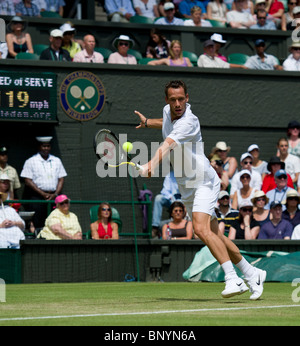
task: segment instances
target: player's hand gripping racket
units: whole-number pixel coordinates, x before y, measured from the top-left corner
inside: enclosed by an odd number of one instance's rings
[[[99,159],[103,160],[106,165],[113,168],[118,167],[125,164],[133,166],[137,170],[143,171],[143,167],[136,163],[130,161],[128,154],[122,148],[116,135],[111,131],[107,129],[100,129],[96,134],[94,140],[94,148],[95,152]]]

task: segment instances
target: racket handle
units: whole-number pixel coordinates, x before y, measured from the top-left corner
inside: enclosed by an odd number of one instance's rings
[[[143,167],[140,165],[136,163],[135,166],[136,169],[139,170],[143,171]]]

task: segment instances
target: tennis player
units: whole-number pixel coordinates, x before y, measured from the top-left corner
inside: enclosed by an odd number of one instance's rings
[[[151,177],[162,161],[169,158],[173,167],[180,192],[182,196],[182,200],[192,218],[194,232],[208,247],[213,255],[220,264],[225,274],[225,288],[222,292],[222,297],[227,298],[244,293],[249,289],[243,280],[238,277],[233,265],[234,263],[244,275],[246,283],[250,286],[251,295],[250,300],[256,300],[263,294],[263,284],[266,278],[266,272],[253,266],[246,261],[235,244],[220,232],[214,210],[220,190],[220,181],[215,171],[204,154],[199,120],[192,112],[185,82],[175,80],[168,83],[165,87],[165,99],[167,104],[163,110],[163,118],[155,119],[149,119],[139,112],[135,111],[141,120],[137,128],[153,128],[162,129],[163,143],[148,163],[143,166],[143,176]],[[176,150],[179,146],[184,159],[176,161]],[[191,168],[196,164],[196,171]],[[175,171],[183,173],[178,176]],[[182,167],[178,167],[178,161]]]

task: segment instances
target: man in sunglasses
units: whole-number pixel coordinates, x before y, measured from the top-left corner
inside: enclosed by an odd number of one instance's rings
[[[257,23],[251,26],[250,29],[269,30],[277,30],[275,25],[273,21],[268,21],[267,18],[267,14],[266,10],[262,9],[258,9],[260,10],[257,10]]]
[[[287,71],[300,71],[300,42],[293,42],[289,50],[291,54],[288,57],[283,63],[283,69]]]
[[[249,152],[242,154],[240,160],[241,170],[245,169],[250,171],[251,173],[250,187],[254,188],[254,190],[260,190],[262,185],[262,179],[261,174],[256,171],[252,169],[253,159],[252,155]],[[231,198],[233,198],[234,192],[242,188],[243,186],[240,180],[240,176],[238,171],[233,177],[231,181],[231,185],[230,194]]]
[[[278,60],[275,56],[268,54],[265,53],[265,41],[262,39],[257,39],[255,42],[255,49],[257,54],[253,56],[249,57],[244,65],[245,66],[250,69],[263,70],[280,70],[284,69],[280,65]]]

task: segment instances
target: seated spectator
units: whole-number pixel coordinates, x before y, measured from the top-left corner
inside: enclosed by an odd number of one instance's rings
[[[294,240],[300,240],[300,225],[299,225],[295,227],[292,234],[291,239]]]
[[[299,157],[288,153],[289,145],[287,138],[283,137],[278,140],[277,144],[277,148],[279,152],[279,157],[281,161],[285,163],[285,170],[291,177],[294,184],[296,184],[297,183],[300,171],[300,161]]]
[[[99,63],[104,63],[104,58],[102,54],[94,50],[96,44],[94,36],[89,34],[84,36],[83,40],[85,48],[81,51],[75,54],[73,61],[74,62],[80,62]]]
[[[260,228],[259,224],[253,217],[253,208],[252,204],[249,200],[245,200],[239,207],[239,215],[238,219],[233,221],[230,227],[228,238],[233,240],[234,239],[239,239],[252,240],[256,239],[259,233]]]
[[[24,240],[25,236],[23,232],[25,227],[25,222],[21,218],[14,208],[4,205],[0,209],[0,248],[13,248],[17,249],[20,248],[20,240]],[[7,196],[4,192],[0,192],[0,196],[1,204],[7,200]]]
[[[58,29],[55,29],[50,32],[50,47],[46,49],[42,52],[40,56],[40,60],[64,61],[72,61],[69,52],[64,49],[61,48],[62,45],[63,35],[62,31]]]
[[[158,59],[167,58],[169,55],[169,49],[171,42],[165,38],[161,32],[158,28],[152,28],[150,32],[150,39],[147,45],[146,56],[147,58],[151,58]]]
[[[263,180],[264,176],[268,173],[267,165],[269,164],[267,162],[259,159],[260,151],[260,149],[258,145],[257,144],[253,144],[249,146],[247,151],[252,155],[252,170],[256,171],[261,174]]]
[[[262,185],[262,190],[266,193],[276,187],[274,176],[277,171],[281,169],[284,170],[285,168],[285,163],[281,161],[278,156],[277,158],[276,156],[271,158],[269,162],[268,161],[267,170],[271,173],[269,173],[264,177]],[[292,188],[294,187],[292,180],[289,174],[287,174],[288,180],[286,185]]]
[[[270,209],[270,204],[274,201],[280,201],[280,203],[286,199],[286,194],[289,190],[293,189],[287,186],[287,174],[285,170],[281,169],[274,174],[274,177],[276,185],[276,187],[275,188],[267,192],[266,194],[269,199],[269,204],[267,204],[266,208]],[[285,206],[283,206],[283,210],[285,210]]]
[[[134,44],[134,41],[127,36],[125,35],[120,35],[120,36],[114,39],[112,46],[117,49],[117,52],[110,54],[110,55],[108,59],[108,63],[119,64],[127,64],[134,65],[138,64],[136,59],[133,55],[129,54],[128,55],[128,50],[132,48]]]
[[[207,3],[207,19],[212,20],[220,21],[220,22],[225,24],[227,20],[226,19],[227,7],[223,0],[214,0]]]
[[[250,69],[265,70],[283,70],[282,66],[280,66],[278,61],[277,58],[272,55],[268,54],[265,53],[265,41],[262,39],[257,39],[255,42],[255,49],[257,54],[248,58],[244,66]]]
[[[266,222],[270,220],[270,210],[265,208],[266,204],[268,204],[269,200],[268,198],[263,191],[259,190],[261,191],[255,191],[254,195],[251,201],[254,207],[253,216],[254,219],[259,223],[260,227]]]
[[[248,0],[234,0],[235,8],[237,9],[227,12],[226,17],[227,22],[230,26],[232,28],[246,29],[251,27],[251,26],[255,24],[255,23],[251,14],[252,13],[246,12],[244,10],[245,6],[248,4]]]
[[[45,0],[46,4],[46,11],[54,12],[58,13],[62,18],[64,14],[64,6],[66,5],[64,0]]]
[[[293,232],[293,227],[289,221],[282,219],[282,205],[280,201],[272,201],[270,206],[271,220],[263,224],[258,235],[258,239],[290,239]]]
[[[217,174],[220,179],[221,186],[220,189],[223,190],[227,190],[227,189],[229,185],[229,180],[228,173],[224,170],[223,165],[223,161],[219,159],[220,158],[216,155],[215,155],[211,158],[210,162],[212,166],[215,170]]]
[[[163,207],[170,208],[171,204],[177,200],[181,198],[178,187],[176,179],[174,175],[174,171],[172,171],[164,178],[163,187],[159,194],[155,196],[153,207],[152,231],[152,238],[159,236],[159,229],[162,216]]]
[[[173,66],[182,67],[191,67],[193,66],[189,58],[185,57],[183,57],[182,50],[182,46],[181,42],[177,40],[173,40],[171,43],[169,53],[170,53],[170,57],[156,60],[152,60],[148,62],[148,65],[156,65],[154,66],[161,65]]]
[[[1,175],[0,173],[0,192],[7,195],[7,200],[13,200],[14,198],[14,194],[11,188],[11,179],[6,173],[2,173]]]
[[[252,169],[252,159],[253,159],[251,154],[247,152],[241,155],[240,160],[241,170],[249,170],[251,174],[250,187],[254,187],[254,190],[259,190],[261,189],[262,179],[260,174]],[[230,193],[232,199],[236,190],[242,188],[242,184],[240,180],[240,174],[236,173],[233,177],[231,181],[231,186]]]
[[[205,18],[206,18],[206,8],[202,1],[194,0],[182,0],[179,4],[179,11],[182,15],[184,18],[191,19],[192,17],[191,13],[191,9],[196,6],[201,8],[202,12],[202,17]]]
[[[129,23],[131,17],[135,15],[136,15],[136,13],[133,8],[131,0],[117,0],[113,1],[109,0],[105,0],[105,7],[104,5],[105,10],[108,15],[108,20],[114,22],[118,22]]]
[[[165,16],[156,20],[154,23],[154,24],[161,25],[184,25],[184,21],[180,18],[175,17],[175,5],[171,2],[166,2],[164,5]]]
[[[205,27],[212,27],[212,24],[208,21],[204,19],[201,19],[202,14],[202,10],[199,6],[195,6],[191,8],[191,19],[188,19],[184,21],[184,26],[188,26]]]
[[[92,239],[98,240],[99,239],[119,239],[118,226],[118,224],[112,221],[112,213],[111,206],[107,203],[101,203],[98,210],[98,220],[90,224],[91,231],[91,235]]]
[[[200,55],[197,62],[198,67],[215,68],[245,68],[243,65],[231,64],[220,59],[215,56],[215,45],[214,41],[210,40],[206,40],[203,45],[204,49],[204,54]]]
[[[257,11],[257,23],[251,26],[250,29],[267,30],[276,30],[276,27],[273,21],[267,21],[267,13],[266,11],[261,9]]]
[[[8,54],[8,50],[7,43],[5,42],[0,42],[0,59],[6,59]]]
[[[215,214],[216,212],[220,232],[226,236],[228,236],[228,233],[232,222],[238,218],[239,212],[238,210],[232,208],[230,204],[230,200],[229,193],[226,191],[220,191],[218,198],[218,207],[215,208]]]
[[[79,224],[77,216],[69,210],[70,208],[70,199],[65,195],[58,195],[55,200],[56,207],[50,214],[46,219],[44,228],[40,232],[37,237],[40,238],[50,240],[56,240],[69,239],[78,240],[82,239],[82,233],[80,224]]]
[[[230,181],[233,176],[238,170],[238,164],[236,158],[232,156],[227,156],[230,151],[231,147],[227,145],[224,141],[219,141],[213,149],[211,154],[212,156],[216,154],[223,162],[223,168],[228,174]]]
[[[283,70],[288,71],[300,71],[300,43],[298,42],[293,42],[290,47],[289,49],[290,53],[291,53],[283,63]]]
[[[15,11],[17,16],[24,16],[37,17],[41,17],[39,8],[34,4],[33,4],[31,0],[21,0],[15,7]]]
[[[75,54],[81,51],[81,47],[79,43],[74,41],[75,28],[74,28],[68,23],[64,23],[59,29],[62,31],[63,35],[63,39],[61,48],[68,51],[72,59],[74,58]]]
[[[237,209],[243,202],[247,200],[250,201],[254,195],[255,191],[257,191],[256,189],[251,187],[250,184],[252,174],[251,173],[248,169],[244,169],[237,174],[239,174],[240,182],[242,183],[242,187],[236,190],[233,195],[232,202],[232,208]]]
[[[293,8],[293,14],[294,20],[290,21],[286,26],[287,30],[295,30],[297,26],[297,29],[299,25],[300,11],[300,6],[297,6]]]
[[[284,13],[284,6],[281,1],[277,0],[268,0],[266,6],[266,11],[274,18],[276,26],[279,28],[281,28],[281,19]]]
[[[254,14],[254,2],[253,4],[252,0],[248,0],[244,2],[244,4],[243,11],[249,13],[253,16]],[[232,8],[230,9],[235,10],[236,10],[236,4],[234,1],[232,4]]]
[[[295,190],[291,190],[287,192],[286,196],[286,200],[282,202],[286,207],[282,214],[282,218],[288,221],[292,224],[293,228],[300,224],[300,211],[299,209],[300,197],[297,191]]]
[[[295,155],[296,156],[300,158],[300,123],[297,121],[292,121],[288,123],[287,132],[288,141],[289,145],[289,149],[288,150],[289,154]]]
[[[40,12],[46,11],[46,9],[47,5],[45,0],[32,0],[32,3],[36,5],[38,8]]]
[[[227,62],[227,58],[218,51],[225,45],[227,41],[225,40],[223,40],[223,38],[221,34],[214,33],[210,38],[214,43],[215,45],[215,56],[220,59],[226,62]]]
[[[151,18],[156,18],[160,16],[158,10],[158,8],[156,0],[133,0],[133,6],[136,13],[138,15]]]
[[[3,16],[16,16],[15,9],[13,2],[10,0],[1,0],[0,3],[0,15]]]
[[[188,239],[193,239],[193,229],[192,222],[185,219],[186,213],[185,207],[183,203],[179,201],[176,201],[171,204],[169,213],[172,220],[164,225],[162,229],[162,239],[166,240],[171,238],[172,240],[181,239],[179,240]],[[168,237],[168,230],[171,233]]]
[[[287,25],[288,25],[293,22],[294,16],[293,11],[294,9],[297,5],[297,0],[288,0],[287,4],[288,6],[288,11],[283,14],[281,20],[281,30],[283,31],[287,31]]]
[[[11,20],[7,27],[8,31],[6,38],[7,45],[8,49],[8,58],[15,58],[18,53],[25,52],[34,53],[33,49],[32,42],[30,34],[26,32],[27,23],[21,18],[15,15]]]

